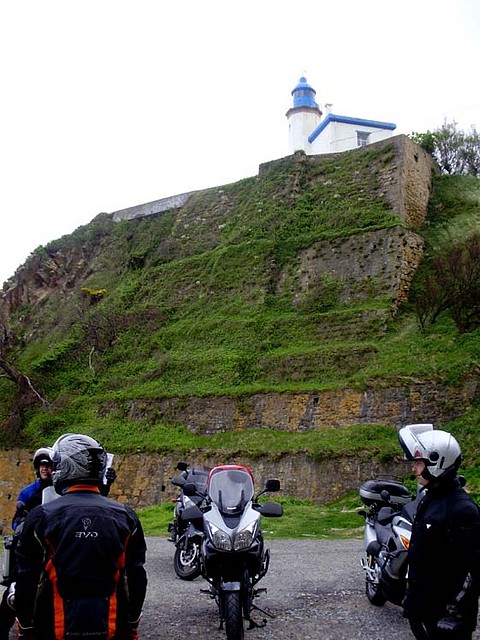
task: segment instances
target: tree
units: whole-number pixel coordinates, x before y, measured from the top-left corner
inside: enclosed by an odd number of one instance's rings
[[[450,312],[459,332],[464,333],[480,327],[480,233],[476,232],[469,237],[455,244],[435,257],[431,270],[425,277],[422,290],[416,295],[416,307],[420,325],[424,327],[428,324],[433,324],[441,313],[445,311]]]
[[[434,157],[438,164],[442,173],[447,174],[468,174],[480,177],[480,135],[472,124],[470,132],[466,133],[458,129],[456,122],[444,123],[441,128],[423,133],[413,133],[410,138]]]
[[[6,324],[0,315],[0,377],[5,377],[15,384],[17,389],[17,398],[10,422],[17,431],[22,422],[22,413],[24,408],[29,406],[34,403],[40,402],[44,405],[49,404],[41,395],[34,386],[30,378],[19,370],[13,365],[8,357],[8,352],[12,337],[7,329]]]

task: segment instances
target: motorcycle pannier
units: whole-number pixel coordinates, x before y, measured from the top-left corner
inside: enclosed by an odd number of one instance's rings
[[[374,503],[381,505],[389,504],[382,499],[381,495],[382,491],[387,491],[390,497],[390,503],[400,505],[405,504],[411,501],[412,497],[409,491],[401,482],[394,479],[382,478],[377,478],[368,480],[361,485],[359,493],[363,503],[368,506]]]

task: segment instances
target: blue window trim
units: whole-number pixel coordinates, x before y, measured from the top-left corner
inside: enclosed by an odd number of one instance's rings
[[[325,118],[311,134],[308,138],[309,143],[313,142],[331,122],[335,122],[373,128],[392,130],[396,129],[396,124],[372,120],[362,119],[345,116],[342,116],[329,113]]]

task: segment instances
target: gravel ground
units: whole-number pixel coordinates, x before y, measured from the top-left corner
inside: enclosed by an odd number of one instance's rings
[[[388,604],[381,608],[370,605],[365,596],[365,579],[360,564],[363,543],[359,540],[274,540],[267,543],[271,550],[271,560],[269,572],[258,585],[268,590],[255,601],[257,605],[272,614],[265,627],[247,631],[246,640],[351,640],[363,638],[370,640],[413,640],[412,635],[399,607]],[[149,584],[140,630],[140,639],[171,640],[226,640],[225,632],[218,629],[218,616],[216,604],[207,594],[200,591],[208,586],[202,578],[187,582],[177,579],[173,569],[174,546],[164,537],[149,537],[147,541],[148,550],[147,565]],[[480,640],[478,628],[473,640]],[[257,612],[257,621],[265,617]]]
[[[267,587],[267,593],[256,600],[256,604],[274,615],[264,628],[251,630],[246,635],[247,640],[351,640],[363,638],[370,640],[412,640],[412,635],[399,607],[388,604],[381,608],[372,606],[366,599],[364,574],[360,564],[362,553],[362,540],[322,541],[308,540],[275,540],[267,542],[272,552],[269,572],[258,586]],[[218,630],[217,604],[200,590],[208,585],[201,578],[189,583],[178,579],[172,569],[174,546],[164,538],[148,538],[149,585],[140,632],[141,639],[174,640],[196,639],[225,640],[225,632]],[[474,640],[480,640],[478,630]]]

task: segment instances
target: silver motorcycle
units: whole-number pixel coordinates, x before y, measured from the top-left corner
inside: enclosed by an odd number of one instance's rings
[[[399,479],[389,476],[379,476],[363,483],[359,491],[361,499],[367,508],[358,512],[365,519],[364,538],[364,547],[365,555],[361,561],[366,580],[366,595],[371,604],[382,607],[387,601],[400,606],[405,596],[408,566],[407,559],[413,521],[418,503],[422,496],[414,497]]]
[[[247,467],[236,465],[223,465],[212,468],[208,480],[206,497],[200,505],[185,509],[182,515],[192,526],[191,536],[202,535],[200,561],[202,577],[210,584],[207,593],[217,602],[220,618],[220,628],[225,629],[227,640],[244,640],[244,621],[248,622],[250,628],[263,626],[267,620],[257,621],[251,615],[253,610],[269,616],[270,614],[255,605],[254,600],[264,589],[259,589],[256,585],[267,572],[270,558],[269,550],[265,548],[261,527],[261,517],[280,517],[283,513],[281,505],[270,501],[261,503],[257,500],[262,493],[280,490],[279,480],[268,480],[263,490],[255,496],[253,476]],[[195,486],[187,483],[183,488],[185,495],[195,494]]]

